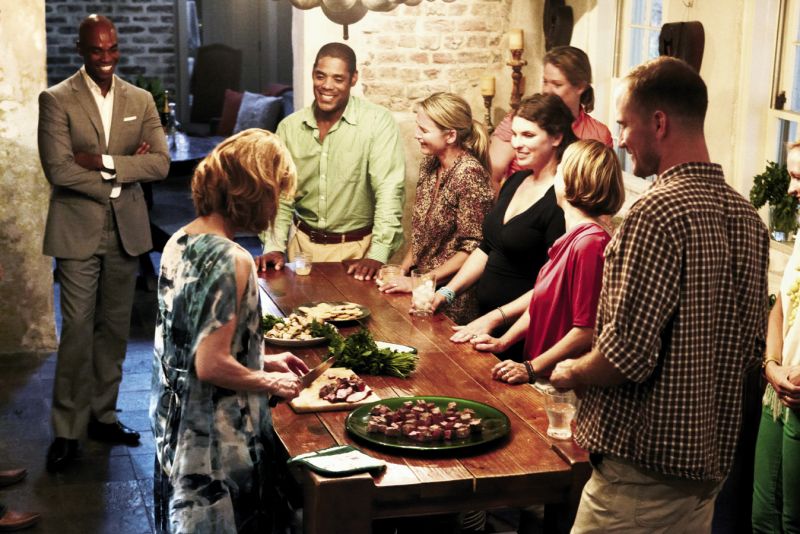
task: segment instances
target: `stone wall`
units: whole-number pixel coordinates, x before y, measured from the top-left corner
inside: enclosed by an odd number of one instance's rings
[[[0,251],[0,353],[52,351],[56,345],[52,300],[52,260],[42,255],[41,248],[50,189],[43,175],[39,162],[36,140],[38,110],[37,96],[46,86],[45,59],[45,18],[43,2],[9,2],[3,4],[0,16],[0,41],[3,45],[3,52],[0,56],[0,171]]]
[[[117,72],[124,79],[133,82],[138,75],[160,78],[166,89],[174,90],[176,83],[174,28],[175,23],[174,0],[116,0],[112,2],[96,0],[45,0],[47,38],[47,70],[48,86],[59,82],[74,73],[82,64],[82,58],[78,55],[75,45],[79,23],[88,15],[94,13],[105,15],[113,21],[117,27],[121,57]]]

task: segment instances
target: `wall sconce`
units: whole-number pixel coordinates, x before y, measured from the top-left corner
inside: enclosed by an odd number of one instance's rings
[[[524,34],[522,29],[511,29],[508,33],[508,44],[512,57],[506,64],[512,68],[512,90],[510,100],[510,106],[515,111],[519,106],[524,89],[521,70],[527,64],[526,60],[522,59],[522,53],[524,49]]]

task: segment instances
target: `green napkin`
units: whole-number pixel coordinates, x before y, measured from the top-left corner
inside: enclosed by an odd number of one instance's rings
[[[287,461],[287,465],[301,465],[306,466],[316,472],[328,476],[344,476],[364,472],[375,474],[385,471],[386,463],[382,460],[376,459],[349,445],[342,445],[294,456]]]

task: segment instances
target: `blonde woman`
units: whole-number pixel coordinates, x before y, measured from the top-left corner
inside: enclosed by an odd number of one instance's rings
[[[550,259],[540,270],[533,289],[520,299],[529,302],[528,308],[499,339],[483,333],[470,340],[477,350],[501,353],[520,340],[525,339],[523,364],[506,359],[492,369],[492,378],[512,384],[534,382],[537,377],[547,377],[555,365],[564,359],[582,355],[591,348],[604,262],[603,252],[611,237],[603,219],[616,213],[624,203],[624,189],[620,164],[612,149],[597,141],[583,140],[570,145],[566,150],[554,184],[558,204],[564,212],[566,233],[554,243],[548,253]]]
[[[266,532],[270,530],[269,503],[263,498],[265,453],[261,440],[271,432],[271,421],[267,405],[268,394],[292,399],[300,390],[299,375],[309,371],[303,362],[288,352],[267,358],[262,355],[261,318],[255,264],[249,253],[233,241],[235,231],[262,232],[273,224],[280,198],[293,192],[295,181],[294,163],[278,137],[264,130],[249,129],[225,140],[198,165],[192,180],[192,196],[198,217],[174,234],[165,247],[161,262],[150,412],[156,447],[154,482],[154,510],[157,532]]]
[[[459,270],[469,256],[479,245],[483,236],[482,229],[483,219],[492,207],[492,192],[489,182],[488,135],[484,125],[473,119],[470,107],[464,99],[452,93],[438,92],[419,103],[416,112],[417,125],[415,136],[423,155],[413,211],[411,244],[402,263],[403,272],[408,274],[413,267],[433,271],[439,284],[444,284]],[[458,296],[444,312],[459,325],[468,322],[478,316],[478,306],[474,290],[469,290]],[[410,278],[403,277],[382,286],[381,290],[389,293],[410,291]]]
[[[766,357],[762,366],[768,383],[763,400],[763,408],[756,448],[752,516],[753,533],[800,532],[800,419],[800,323],[798,316],[800,305],[800,240],[796,240],[792,254],[784,272],[777,299],[770,312],[767,330]],[[800,198],[800,141],[788,146],[787,167],[790,177],[788,193]]]

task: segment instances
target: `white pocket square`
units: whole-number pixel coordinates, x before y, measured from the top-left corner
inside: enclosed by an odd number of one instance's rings
[[[123,118],[123,122],[127,122],[132,121],[137,119],[137,116],[129,116]]]

